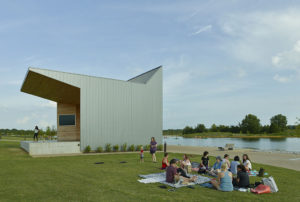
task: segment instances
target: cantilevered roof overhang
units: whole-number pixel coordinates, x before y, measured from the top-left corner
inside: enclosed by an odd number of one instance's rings
[[[46,99],[60,103],[71,104],[80,104],[80,88],[71,85],[54,79],[41,74],[36,72],[29,68],[20,91],[33,95]]]

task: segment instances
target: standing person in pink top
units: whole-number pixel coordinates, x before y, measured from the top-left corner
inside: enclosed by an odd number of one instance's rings
[[[150,147],[150,152],[152,156],[152,161],[156,163],[157,162],[156,159],[156,155],[155,155],[157,147],[157,142],[156,142],[154,137],[151,138]]]

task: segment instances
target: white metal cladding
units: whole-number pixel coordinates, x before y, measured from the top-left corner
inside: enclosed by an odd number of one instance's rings
[[[94,150],[99,146],[104,147],[107,143],[120,145],[124,143],[131,144],[140,144],[144,145],[149,144],[151,137],[155,137],[159,145],[162,143],[162,67],[159,67],[127,81],[125,81],[81,75],[42,69],[34,68],[29,68],[29,70],[80,88],[80,114],[81,126],[80,133],[81,151],[89,144]]]

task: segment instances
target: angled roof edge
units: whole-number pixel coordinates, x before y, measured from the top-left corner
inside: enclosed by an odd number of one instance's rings
[[[29,71],[40,70],[44,71],[43,70],[51,71],[53,72],[62,73],[69,74],[79,76],[89,77],[101,79],[106,79],[119,81],[123,82],[127,82],[124,80],[116,79],[103,77],[95,76],[94,76],[83,74],[68,72],[61,71],[48,69],[44,68],[29,67],[28,70]],[[39,73],[41,72],[36,72]]]
[[[161,66],[159,66],[146,72],[132,78],[127,81],[129,82],[142,83],[146,84],[159,69],[163,67]]]
[[[26,80],[27,76],[30,71],[47,76],[43,74],[39,71],[44,71],[43,70],[55,72],[69,74],[73,75],[89,77],[101,79],[106,79],[118,81],[123,82],[132,82],[138,84],[146,84],[156,72],[159,69],[163,67],[161,66],[160,66],[146,72],[132,78],[126,81],[127,80],[123,80],[117,79],[109,78],[94,76],[87,75],[75,73],[66,72],[62,71],[47,69],[45,68],[29,67],[27,71],[24,79],[20,89],[21,90]],[[36,71],[37,69],[38,71]]]

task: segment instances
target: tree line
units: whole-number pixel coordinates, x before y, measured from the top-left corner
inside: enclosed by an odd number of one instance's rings
[[[204,124],[199,124],[195,127],[187,126],[182,130],[182,134],[204,133],[205,132],[221,132],[240,133],[251,134],[272,133],[278,133],[283,132],[288,129],[296,129],[296,128],[300,129],[300,125],[297,122],[298,126],[288,126],[287,123],[287,119],[285,115],[280,114],[273,116],[270,120],[270,124],[265,125],[261,125],[260,120],[257,116],[252,114],[249,114],[245,116],[245,118],[237,125],[230,125],[232,126],[220,125],[212,124],[211,128],[206,128]],[[298,121],[300,121],[299,118]]]
[[[18,136],[29,137],[33,136],[34,132],[34,130],[27,130],[19,129],[21,130],[15,129],[0,129],[0,136]],[[53,125],[52,127],[48,126],[47,126],[45,130],[44,130],[40,128],[39,131],[39,135],[44,137],[45,136],[51,137],[56,136],[57,132],[56,128]]]

